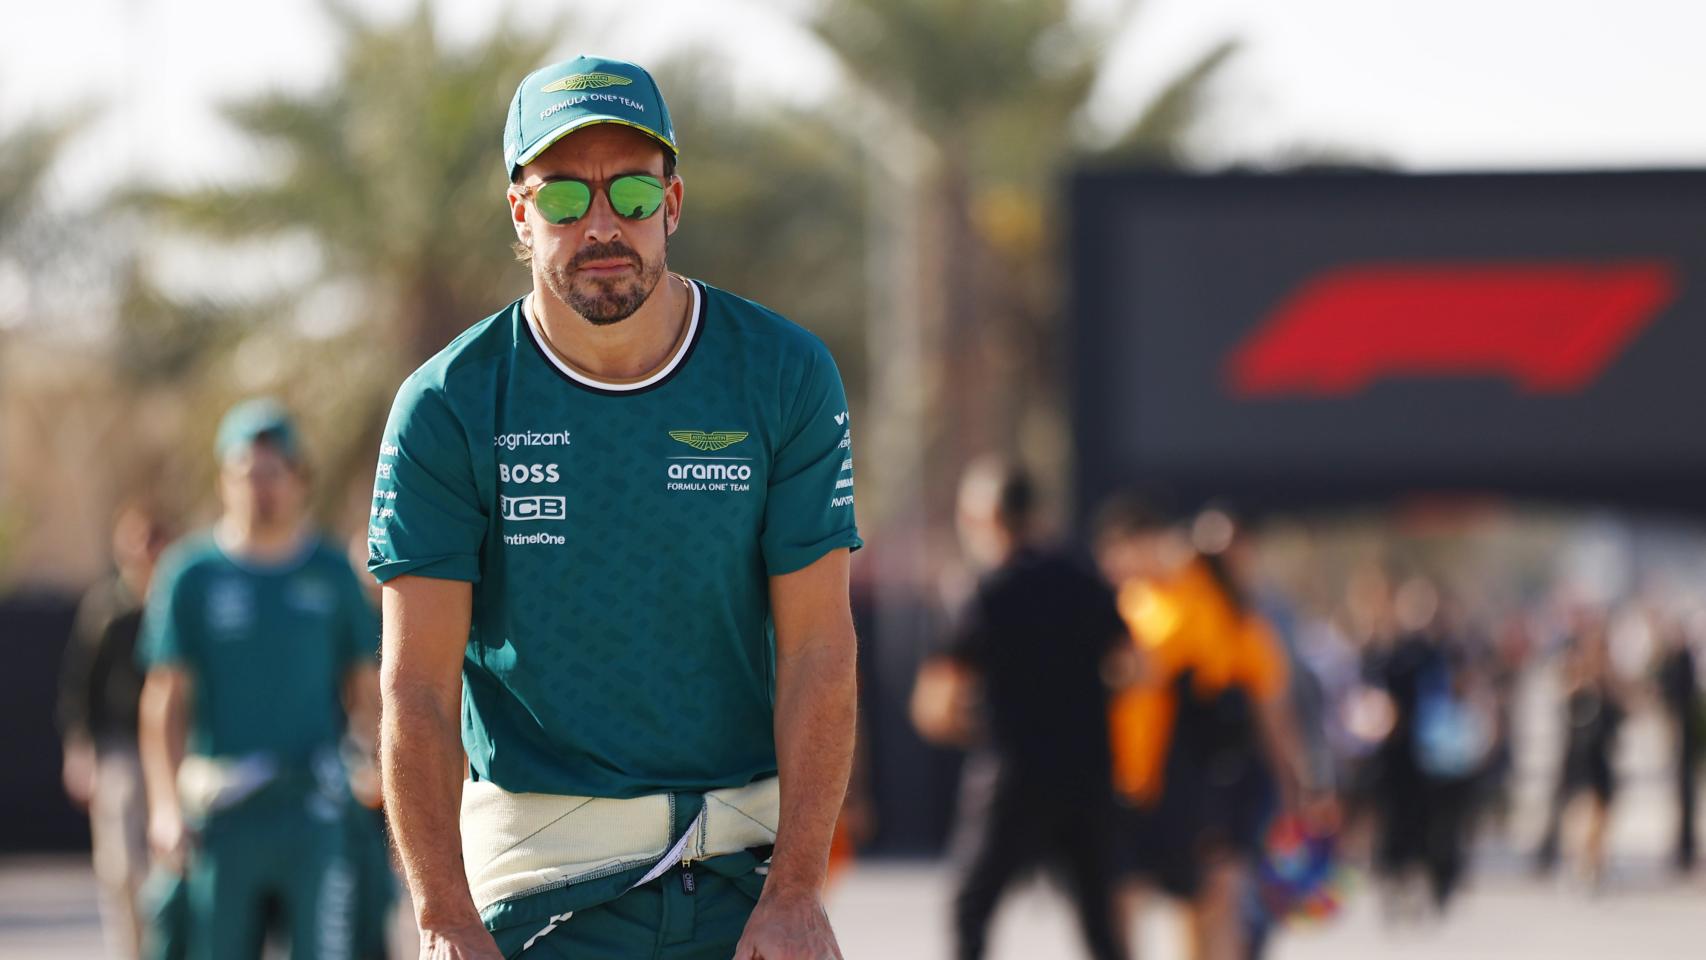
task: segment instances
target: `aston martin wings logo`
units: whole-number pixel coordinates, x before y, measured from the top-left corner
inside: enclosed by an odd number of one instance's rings
[[[614,86],[628,85],[633,82],[630,78],[602,72],[590,72],[577,74],[562,78],[540,88],[540,93],[549,93],[563,91],[575,91]]]
[[[748,432],[732,431],[719,431],[709,432],[694,430],[671,430],[668,435],[673,439],[688,445],[698,450],[708,452],[721,450],[740,442],[748,437]]]

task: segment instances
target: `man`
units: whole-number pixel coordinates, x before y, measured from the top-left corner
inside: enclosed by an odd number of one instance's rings
[[[1687,629],[1681,622],[1666,625],[1664,648],[1658,668],[1658,688],[1674,732],[1675,781],[1677,804],[1677,831],[1673,854],[1673,866],[1678,872],[1687,873],[1694,869],[1698,856],[1695,820],[1697,768],[1700,749],[1699,710],[1700,697],[1696,663]]]
[[[632,63],[583,56],[530,73],[511,101],[505,135],[508,207],[533,291],[462,334],[401,386],[380,450],[369,567],[384,584],[381,758],[388,814],[415,905],[424,958],[517,956],[820,959],[840,956],[819,899],[831,834],[847,783],[854,727],[855,648],[848,593],[849,552],[857,548],[847,410],[837,368],[818,339],[760,306],[666,270],[666,243],[681,218],[684,193],[668,111],[651,75]]]
[[[137,901],[147,869],[146,815],[137,738],[138,707],[143,678],[134,656],[143,603],[158,557],[170,538],[150,504],[133,500],[117,510],[111,537],[115,574],[94,586],[80,603],[62,667],[57,715],[64,744],[64,782],[69,797],[89,813],[94,869],[100,885],[102,922],[110,956],[137,958],[143,929]]]
[[[987,570],[948,648],[923,666],[912,703],[915,723],[927,738],[947,744],[969,740],[971,704],[982,700],[989,739],[966,766],[964,838],[976,849],[966,858],[955,902],[956,957],[971,960],[985,955],[988,926],[1003,893],[1024,871],[1045,865],[1059,869],[1074,903],[1085,940],[1094,958],[1123,958],[1126,953],[1114,921],[1110,860],[1112,804],[1107,719],[1108,679],[1135,675],[1134,654],[1108,587],[1068,558],[1036,546],[1033,486],[1019,468],[987,461],[968,471],[960,491],[959,522],[962,538],[974,562]]]
[[[334,960],[351,955],[350,876],[343,857],[344,819],[349,790],[337,749],[348,716],[351,726],[375,723],[376,678],[372,660],[378,629],[342,550],[310,532],[306,520],[307,473],[292,423],[280,406],[253,400],[230,411],[217,434],[223,512],[212,531],[183,540],[166,553],[145,615],[139,656],[147,671],[141,702],[141,743],[149,806],[148,838],[158,865],[182,874],[188,956],[193,960],[259,958],[267,921],[280,914],[295,959]]]

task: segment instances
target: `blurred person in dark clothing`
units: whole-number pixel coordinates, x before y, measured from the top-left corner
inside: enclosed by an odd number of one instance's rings
[[[144,603],[156,561],[171,537],[152,504],[134,499],[115,512],[111,544],[115,571],[88,591],[80,603],[62,662],[56,717],[63,742],[63,782],[68,795],[77,806],[89,812],[94,869],[99,887],[102,924],[109,955],[135,958],[139,953],[142,927],[136,898],[147,873],[146,807],[137,742],[138,705],[144,677],[135,662],[135,648]]]
[[[1249,949],[1241,901],[1266,821],[1277,807],[1296,813],[1317,796],[1289,708],[1289,679],[1286,656],[1270,625],[1255,612],[1224,557],[1234,531],[1229,517],[1201,517],[1190,535],[1137,500],[1121,497],[1102,506],[1096,526],[1096,556],[1107,579],[1118,586],[1118,608],[1134,640],[1144,672],[1137,683],[1117,696],[1110,713],[1115,791],[1121,802],[1118,860],[1128,920],[1135,920],[1140,884],[1149,883],[1191,905],[1191,956],[1211,960],[1243,958]]]
[[[1679,623],[1668,628],[1658,671],[1658,686],[1673,728],[1678,825],[1674,851],[1674,866],[1681,872],[1693,871],[1697,861],[1697,841],[1695,819],[1698,756],[1700,752],[1700,696],[1696,663],[1688,631]]]
[[[1558,782],[1542,842],[1535,857],[1538,869],[1552,870],[1558,864],[1564,819],[1572,802],[1585,793],[1588,798],[1588,822],[1581,860],[1581,875],[1594,888],[1603,880],[1606,835],[1617,786],[1613,761],[1619,732],[1627,715],[1626,699],[1611,667],[1606,619],[1595,612],[1580,615],[1565,657],[1565,741]]]
[[[1392,726],[1375,754],[1374,789],[1378,820],[1374,867],[1386,882],[1387,907],[1394,912],[1404,903],[1412,874],[1422,872],[1433,908],[1443,911],[1460,884],[1464,870],[1476,787],[1492,746],[1493,724],[1487,699],[1480,694],[1459,646],[1444,632],[1438,588],[1426,578],[1413,578],[1400,586],[1393,606],[1400,635],[1389,649],[1372,653],[1368,666],[1370,680],[1390,698]]]
[[[1112,807],[1106,715],[1110,680],[1132,672],[1130,645],[1108,589],[1093,574],[1062,554],[1036,544],[1034,486],[1018,467],[988,462],[975,465],[965,477],[960,493],[959,524],[965,547],[973,562],[987,570],[945,650],[924,663],[913,695],[913,718],[921,733],[937,743],[969,744],[981,724],[985,735],[967,764],[962,793],[961,848],[969,845],[955,899],[956,956],[965,960],[984,956],[989,924],[1004,891],[1022,874],[1036,867],[1053,867],[1066,885],[1092,957],[1121,959],[1127,955],[1114,921],[1109,853]]]

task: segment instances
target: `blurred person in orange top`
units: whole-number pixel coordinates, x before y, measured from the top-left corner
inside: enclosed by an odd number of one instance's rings
[[[1139,683],[1115,697],[1109,713],[1114,788],[1123,805],[1118,855],[1128,922],[1134,922],[1143,887],[1149,883],[1190,905],[1191,956],[1203,960],[1240,960],[1247,955],[1240,900],[1276,787],[1282,809],[1296,811],[1315,793],[1288,705],[1288,668],[1283,648],[1267,623],[1252,610],[1223,553],[1233,540],[1230,519],[1208,518],[1193,529],[1170,522],[1136,498],[1119,497],[1103,505],[1096,522],[1096,558],[1107,578],[1118,587],[1118,608],[1139,650],[1143,671]]]
[[[100,911],[109,956],[138,957],[143,927],[137,897],[147,873],[146,808],[137,740],[138,708],[144,678],[134,659],[143,606],[156,562],[173,536],[152,504],[138,498],[122,504],[114,516],[111,545],[115,571],[89,590],[80,602],[62,665],[56,713],[64,745],[63,781],[68,795],[77,806],[89,812],[94,868],[100,891]]]
[[[1131,649],[1110,592],[1087,566],[1040,542],[1033,485],[1025,473],[1014,465],[983,460],[967,471],[960,492],[958,524],[968,558],[985,572],[947,645],[922,665],[912,701],[913,722],[928,740],[973,749],[964,769],[955,853],[961,869],[954,905],[957,957],[967,960],[985,955],[988,926],[1006,889],[1029,870],[1052,867],[1073,902],[1089,954],[1102,960],[1127,956],[1115,922],[1109,851],[1113,817],[1106,719],[1110,685],[1133,672]]]

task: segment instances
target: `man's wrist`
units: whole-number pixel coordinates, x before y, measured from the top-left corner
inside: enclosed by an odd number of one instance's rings
[[[418,898],[415,912],[417,925],[422,930],[453,930],[464,929],[470,926],[483,926],[483,922],[471,899],[467,897],[445,896],[441,898],[431,897]]]
[[[822,872],[814,876],[808,871],[778,869],[773,861],[771,869],[765,880],[763,895],[770,897],[819,896],[823,886],[823,877]]]

